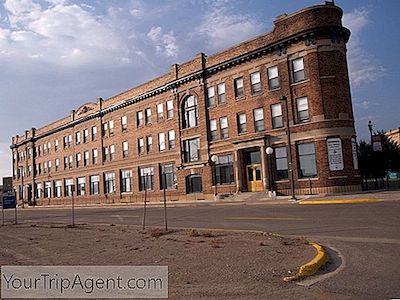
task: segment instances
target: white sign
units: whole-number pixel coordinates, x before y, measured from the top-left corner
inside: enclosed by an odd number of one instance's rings
[[[328,157],[329,163],[329,167],[331,171],[343,170],[344,168],[343,158],[342,147],[341,139],[339,138],[328,138],[327,141]]]
[[[356,139],[354,138],[351,139],[352,147],[352,152],[353,162],[353,166],[355,170],[358,170],[358,163],[357,148]]]

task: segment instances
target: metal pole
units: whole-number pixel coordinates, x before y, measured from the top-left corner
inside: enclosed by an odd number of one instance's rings
[[[147,203],[146,205],[147,199],[147,178],[148,174],[146,174],[144,178],[144,184],[145,192],[144,203],[143,216],[142,225],[142,229],[145,230],[146,216],[146,207]]]
[[[167,214],[166,197],[166,174],[164,171],[163,178],[163,192],[164,208],[164,216],[165,230],[167,233],[168,229],[167,218]]]
[[[19,224],[18,223],[17,214],[17,205],[15,205],[15,225]]]
[[[72,185],[72,227],[75,227],[75,219],[74,204],[74,185]]]
[[[4,226],[4,216],[5,218],[4,213],[4,200],[2,197],[2,203],[1,201],[2,209],[2,226]]]

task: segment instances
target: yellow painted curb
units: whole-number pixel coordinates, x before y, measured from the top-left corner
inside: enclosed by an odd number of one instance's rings
[[[298,204],[303,205],[325,204],[343,204],[362,203],[369,203],[380,202],[384,200],[379,199],[371,198],[369,199],[342,199],[322,200],[317,200],[319,199],[313,200],[303,200],[299,202],[298,203]]]
[[[319,245],[316,243],[311,243],[311,244],[317,251],[317,255],[309,262],[301,266],[296,274],[292,276],[286,277],[283,280],[287,282],[290,281],[296,280],[306,276],[310,276],[316,273],[329,259],[329,258],[323,247]]]

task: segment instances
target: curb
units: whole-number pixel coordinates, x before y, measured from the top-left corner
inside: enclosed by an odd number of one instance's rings
[[[328,262],[329,258],[326,252],[323,247],[316,243],[311,243],[312,246],[317,250],[317,254],[312,260],[302,266],[301,265],[296,275],[285,277],[282,279],[287,282],[296,280],[304,277],[313,275],[314,274],[324,265]]]
[[[306,205],[325,204],[345,204],[364,203],[373,203],[380,202],[384,201],[382,199],[372,198],[367,198],[363,199],[342,199],[322,200],[317,200],[319,199],[313,200],[303,200],[299,202],[297,203],[301,205]]]

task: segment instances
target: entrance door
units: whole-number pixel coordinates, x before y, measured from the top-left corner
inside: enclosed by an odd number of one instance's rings
[[[247,179],[248,191],[252,192],[256,192],[264,190],[263,189],[262,176],[262,172],[261,165],[249,165],[251,166],[247,166]]]

